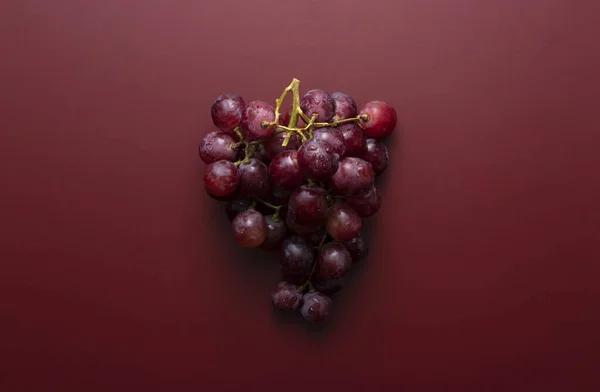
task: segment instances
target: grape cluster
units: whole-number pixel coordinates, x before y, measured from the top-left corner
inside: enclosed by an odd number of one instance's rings
[[[308,322],[318,322],[326,319],[331,310],[332,298],[340,289],[353,264],[363,259],[368,254],[368,245],[361,233],[362,219],[372,216],[380,209],[382,197],[375,183],[376,178],[388,167],[388,151],[383,139],[395,130],[397,121],[396,110],[384,101],[370,101],[358,111],[355,99],[344,93],[331,93],[318,89],[311,90],[300,97],[298,80],[294,79],[275,102],[275,106],[263,101],[245,102],[240,95],[230,93],[219,96],[211,107],[212,121],[218,129],[206,135],[199,145],[199,154],[206,167],[203,180],[207,193],[216,200],[225,202],[227,215],[232,224],[232,237],[239,246],[280,252],[281,281],[271,293],[272,303],[277,310],[287,312],[298,310]],[[288,94],[292,94],[292,105],[282,114],[281,107]]]

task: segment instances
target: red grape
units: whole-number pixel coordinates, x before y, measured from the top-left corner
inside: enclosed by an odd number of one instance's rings
[[[221,160],[216,162],[215,162],[208,165],[205,170],[204,178],[205,187],[208,193],[217,197],[223,197],[231,194],[236,191],[240,182],[240,176],[237,167],[230,161]]]
[[[378,189],[373,185],[369,191],[351,196],[347,198],[347,202],[357,213],[361,217],[369,217],[375,215],[379,210],[381,206],[382,202],[382,198],[380,193]]]
[[[330,94],[333,99],[335,104],[333,120],[336,121],[356,117],[357,115],[357,108],[355,100],[349,95],[341,92],[335,92]]]
[[[344,124],[340,124],[337,128],[342,134],[345,141],[345,152],[344,156],[359,157],[363,155],[366,148],[366,136],[363,131],[359,126],[354,123],[348,123]]]
[[[249,209],[238,214],[234,219],[232,223],[234,238],[237,244],[243,247],[252,248],[260,247],[264,242],[267,236],[267,227],[263,215],[259,212],[253,209]]]
[[[316,181],[327,181],[338,169],[338,155],[334,153],[332,148],[327,144],[319,140],[311,139],[304,143],[298,150],[298,162],[303,173],[308,177]]]
[[[354,157],[345,157],[340,160],[338,169],[331,179],[331,185],[332,189],[336,194],[348,196],[369,190],[373,185],[375,178],[375,173],[370,163],[360,158]]]
[[[332,302],[331,298],[321,293],[317,292],[312,292],[304,295],[303,300],[303,304],[301,310],[301,314],[307,321],[312,322],[320,322],[326,320],[329,315],[331,310]]]
[[[274,134],[273,135],[264,140],[264,148],[265,152],[270,159],[272,159],[281,152],[289,150],[297,150],[301,144],[296,133],[293,133],[291,137],[287,146],[282,146],[283,142],[286,137],[286,132],[282,133]]]
[[[281,190],[287,191],[295,189],[298,186],[304,181],[304,175],[301,170],[298,160],[298,156],[297,151],[284,151],[273,158],[269,165],[269,174],[274,185]]]
[[[351,255],[345,246],[338,242],[331,242],[324,245],[320,250],[317,261],[317,277],[323,280],[336,280],[345,277],[349,273],[352,263]]]
[[[294,285],[284,281],[279,283],[276,288],[271,294],[272,303],[277,310],[284,311],[292,311],[297,309],[301,306],[303,297],[302,293],[298,291],[298,288]]]
[[[311,272],[313,264],[315,260],[315,252],[305,240],[297,235],[286,239],[281,246],[282,251],[281,266],[282,275],[286,281],[296,284],[303,284],[308,278]]]
[[[317,122],[328,122],[333,118],[335,109],[335,101],[328,92],[318,89],[314,89],[309,91],[301,98],[300,105],[301,110],[310,118],[315,114],[317,115]]]
[[[300,186],[291,194],[288,204],[288,213],[291,213],[294,217],[295,222],[300,225],[314,227],[322,224],[325,222],[328,205],[327,200],[327,195],[326,191],[318,187]]]
[[[326,223],[326,228],[329,235],[336,241],[347,241],[359,235],[362,224],[361,218],[347,203],[339,201],[332,205],[328,211],[328,215]]]
[[[274,250],[279,249],[282,243],[287,235],[287,229],[285,224],[283,220],[279,217],[276,222],[273,219],[273,215],[268,215],[264,217],[266,225],[267,230],[267,234],[266,239],[261,246],[262,249],[267,250]]]
[[[238,168],[240,179],[239,188],[241,195],[248,197],[263,197],[268,194],[270,185],[269,181],[268,168],[264,163],[254,158],[250,158],[248,163],[241,163]]]
[[[304,237],[312,235],[318,232],[322,228],[319,226],[305,226],[301,225],[296,222],[296,218],[293,210],[288,209],[286,216],[286,224],[289,229],[293,232],[300,236]]]
[[[209,164],[221,160],[235,161],[238,153],[238,148],[235,146],[236,142],[230,134],[222,131],[214,131],[207,134],[202,140],[199,145],[199,155],[204,163]]]
[[[322,127],[324,128],[319,128],[313,131],[313,139],[318,140],[330,146],[330,147],[334,153],[341,157],[344,155],[346,148],[346,143],[343,135],[341,131],[335,128],[327,127]]]
[[[225,93],[216,98],[211,107],[211,115],[214,125],[223,131],[233,133],[233,131],[239,124],[242,116],[242,112],[246,104],[240,95],[232,93]]]
[[[245,139],[248,140],[262,139],[271,135],[277,126],[275,124],[271,125],[263,126],[263,122],[272,123],[275,119],[275,110],[273,106],[263,101],[252,101],[243,109],[240,125]]]
[[[367,243],[363,237],[360,235],[352,239],[343,242],[344,245],[348,250],[352,258],[353,263],[361,261],[366,258],[369,252],[369,248]]]
[[[376,176],[384,172],[387,167],[389,163],[389,157],[388,150],[385,144],[378,140],[372,138],[368,138],[366,142],[366,148],[363,154],[362,153],[362,158],[371,164],[375,172]]]
[[[393,132],[397,123],[397,115],[395,109],[385,102],[376,100],[367,103],[360,111],[359,116],[368,115],[366,120],[361,119],[358,124],[363,128],[366,135],[372,138],[382,138],[387,136]]]

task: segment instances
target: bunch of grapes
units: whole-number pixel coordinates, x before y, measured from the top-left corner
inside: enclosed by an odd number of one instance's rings
[[[275,106],[263,101],[245,102],[240,95],[230,93],[219,96],[212,105],[211,116],[217,130],[207,134],[200,143],[199,154],[203,162],[207,164],[203,180],[207,193],[213,198],[226,203],[227,214],[232,224],[232,237],[239,246],[280,252],[281,281],[270,294],[273,304],[278,311],[289,312],[298,310],[309,323],[326,320],[331,310],[332,298],[340,289],[353,264],[363,259],[368,254],[368,245],[361,233],[362,219],[372,216],[381,208],[382,198],[374,180],[388,167],[388,151],[383,139],[395,130],[397,121],[396,110],[384,101],[369,101],[359,112],[354,98],[342,92],[328,93],[319,89],[310,90],[300,98],[299,81],[295,78],[275,102]],[[281,107],[288,94],[292,93],[292,105],[282,114]]]

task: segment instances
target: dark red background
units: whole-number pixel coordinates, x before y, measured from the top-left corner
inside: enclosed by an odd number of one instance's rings
[[[446,0],[292,1],[42,0],[5,0],[0,7],[1,168],[0,389],[4,392],[42,390],[123,391],[319,390],[323,387],[351,390],[468,391],[598,390],[600,358],[599,144],[598,3],[593,1],[504,1]],[[390,142],[391,164],[385,176],[384,207],[370,225],[372,253],[336,306],[333,323],[323,331],[306,330],[302,325],[283,324],[273,317],[268,296],[279,275],[272,258],[234,248],[221,207],[204,195],[196,143],[213,128],[208,109],[219,93],[237,91],[247,99],[274,100],[294,76],[302,80],[302,87],[347,91],[361,103],[383,98],[397,108],[404,129]]]

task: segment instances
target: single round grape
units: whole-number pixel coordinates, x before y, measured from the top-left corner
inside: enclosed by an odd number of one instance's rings
[[[345,152],[344,156],[359,157],[363,155],[366,148],[366,136],[361,128],[355,123],[346,123],[338,126],[337,129],[341,132],[343,137],[345,141]]]
[[[301,306],[303,297],[302,293],[298,291],[297,286],[284,281],[279,283],[275,289],[271,294],[271,299],[274,306],[276,310],[287,312],[292,311],[297,309]]]
[[[300,105],[302,111],[310,118],[316,114],[317,116],[317,122],[328,122],[333,118],[335,110],[335,102],[331,95],[325,91],[320,89],[314,89],[309,91],[301,98]]]
[[[327,319],[330,313],[332,304],[331,298],[319,292],[312,292],[304,295],[303,300],[303,304],[301,308],[301,314],[308,322],[321,322]]]
[[[352,258],[353,263],[357,263],[357,262],[361,261],[367,257],[369,252],[369,247],[365,239],[360,235],[342,243],[348,250]]]
[[[302,284],[307,280],[311,273],[313,264],[315,261],[315,252],[304,239],[298,236],[292,236],[283,241],[281,248],[282,250],[281,267],[281,271],[284,278],[287,281],[294,284]]]
[[[361,217],[346,203],[341,201],[333,204],[329,209],[326,224],[326,228],[329,235],[336,241],[347,241],[359,235],[362,224]]]
[[[235,161],[238,153],[238,149],[235,144],[237,143],[230,134],[222,131],[215,131],[207,134],[202,140],[199,145],[199,155],[204,163],[209,164],[220,160]]]
[[[269,165],[269,174],[273,183],[278,190],[286,191],[290,191],[294,189],[304,181],[304,174],[300,168],[300,164],[298,162],[298,151],[284,151],[274,157]]]
[[[243,109],[246,106],[244,101],[240,95],[232,93],[225,93],[216,98],[211,107],[211,115],[214,125],[223,131],[233,134],[236,134],[232,131],[240,124]]]
[[[330,94],[334,101],[335,105],[333,120],[336,121],[356,117],[357,115],[357,106],[355,101],[350,95],[340,92],[335,92]]]
[[[252,101],[247,104],[242,113],[240,124],[240,126],[246,140],[264,139],[272,134],[276,128],[276,124],[263,126],[263,122],[272,123],[275,119],[275,110],[273,106],[263,101]]]
[[[369,138],[366,142],[366,148],[361,158],[365,160],[371,164],[376,175],[377,176],[384,172],[388,166],[389,162],[389,154],[386,145],[382,142],[373,138]]]
[[[267,227],[263,215],[253,209],[249,209],[238,214],[233,220],[232,225],[235,242],[242,247],[251,248],[256,248],[261,246],[266,239],[267,233]]]
[[[333,149],[321,141],[315,139],[311,139],[306,142],[299,148],[297,156],[300,167],[303,173],[308,177],[316,181],[326,181],[338,170],[339,160],[338,155],[333,152]]]
[[[298,138],[297,133],[293,133],[291,137],[287,146],[282,146],[283,143],[286,137],[286,133],[274,134],[266,139],[265,139],[263,144],[265,152],[270,159],[272,159],[281,152],[291,150],[297,150],[301,144]]]
[[[372,216],[376,214],[379,210],[381,206],[382,202],[382,197],[377,187],[374,184],[369,191],[351,196],[346,199],[347,203],[356,211],[359,216],[363,218]]]
[[[321,228],[321,226],[304,226],[297,223],[295,214],[293,210],[288,209],[286,216],[286,224],[289,229],[294,233],[300,236],[304,237],[309,236],[318,232]]]
[[[339,242],[331,242],[324,244],[319,253],[317,261],[316,274],[320,279],[325,280],[331,279],[334,280],[343,278],[349,273],[352,263],[352,259],[351,255],[345,246]]]
[[[288,204],[288,214],[291,210],[295,218],[295,222],[304,226],[316,226],[321,225],[325,222],[328,205],[327,200],[327,195],[326,191],[320,188],[303,185],[297,188],[290,196]]]
[[[268,194],[270,189],[268,167],[262,162],[254,158],[251,158],[248,163],[241,163],[238,168],[240,179],[239,189],[241,194],[246,197],[260,198]]]
[[[285,239],[287,235],[287,228],[284,222],[281,217],[277,217],[277,221],[274,220],[273,215],[264,216],[265,221],[267,230],[267,234],[266,239],[261,246],[262,249],[270,251],[279,249],[282,243]]]
[[[397,123],[397,115],[395,109],[387,103],[382,101],[376,100],[367,103],[360,111],[359,116],[366,115],[367,119],[365,120],[361,118],[359,125],[363,128],[365,133],[368,137],[380,139],[390,135],[395,130]]]
[[[221,160],[212,163],[206,166],[205,173],[203,178],[206,190],[208,193],[217,197],[222,197],[230,195],[237,189],[240,182],[240,176],[237,168],[231,161]]]
[[[229,221],[233,221],[233,220],[239,213],[244,211],[250,208],[252,204],[252,201],[248,199],[237,199],[228,202],[225,207],[225,210]]]
[[[341,157],[344,155],[346,148],[346,143],[343,135],[341,131],[335,128],[327,127],[323,127],[317,129],[313,131],[313,139],[318,140],[330,146],[334,153]]]
[[[370,163],[360,158],[354,157],[345,157],[340,160],[338,169],[331,179],[331,187],[333,192],[339,195],[349,196],[369,190],[373,186],[375,178],[375,173]]]

